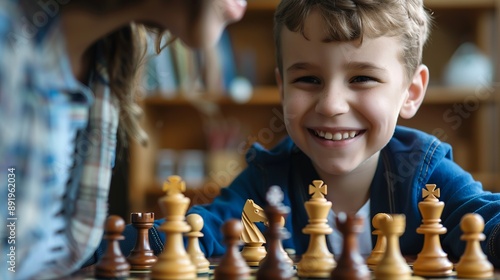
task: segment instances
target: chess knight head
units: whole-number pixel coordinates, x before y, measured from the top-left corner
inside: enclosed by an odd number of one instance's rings
[[[251,199],[247,199],[243,209],[243,215],[246,215],[251,222],[262,222],[266,224],[267,224],[268,220],[264,212],[264,210]]]

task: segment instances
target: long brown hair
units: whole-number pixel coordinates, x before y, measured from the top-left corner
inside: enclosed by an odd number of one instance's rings
[[[98,46],[100,51],[104,56],[111,92],[117,99],[119,103],[120,115],[118,133],[122,144],[127,144],[128,138],[133,139],[142,144],[147,143],[147,135],[141,127],[139,123],[139,118],[142,114],[142,109],[137,103],[139,97],[138,93],[146,51],[146,28],[141,24],[129,23],[96,42],[88,51],[93,54]],[[71,6],[90,11],[96,15],[103,14],[130,5],[138,4],[139,0],[117,0],[113,1],[91,0],[72,0],[65,3],[54,2],[53,13],[46,17],[48,19],[43,28],[39,28],[33,36],[38,36],[39,31],[45,28],[49,28],[53,21],[58,18],[58,13],[65,8]],[[33,18],[43,8],[34,0],[20,0],[20,5],[26,17]],[[95,69],[95,62],[90,69]]]
[[[120,106],[120,113],[119,134],[123,144],[127,145],[127,139],[130,138],[144,145],[147,143],[148,137],[140,125],[140,117],[143,112],[141,108],[137,103],[140,98],[139,94],[147,50],[147,33],[152,33],[156,35],[155,49],[158,54],[165,47],[161,45],[162,37],[168,37],[166,45],[177,39],[167,31],[159,27],[136,23],[130,23],[113,32],[99,41],[101,47],[100,51],[104,52],[106,60],[110,86],[112,92],[118,99]],[[99,0],[73,0],[70,5],[76,5],[80,8],[89,10],[96,14],[105,14],[111,11],[122,8],[128,5],[137,5],[141,0],[109,0],[105,1]],[[190,12],[191,24],[200,19],[200,14],[205,0],[190,0]]]
[[[139,119],[142,113],[142,109],[137,103],[138,100],[139,86],[141,82],[143,65],[145,54],[146,32],[144,27],[136,24],[131,23],[107,36],[100,41],[100,46],[106,60],[109,83],[111,91],[119,101],[120,113],[119,132],[122,142],[126,143],[126,135],[144,145],[147,141],[147,136],[139,124]]]

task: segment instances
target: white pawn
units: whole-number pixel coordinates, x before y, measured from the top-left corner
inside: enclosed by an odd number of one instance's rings
[[[467,242],[465,250],[455,268],[457,273],[457,278],[480,279],[491,279],[494,275],[493,271],[494,269],[491,263],[487,259],[480,246],[480,241],[484,240],[485,236],[482,232],[484,229],[484,220],[480,215],[473,213],[469,213],[462,217],[460,226],[463,232],[461,239]]]
[[[199,239],[205,235],[200,231],[203,227],[204,223],[202,217],[198,214],[192,213],[194,214],[189,214],[186,218],[187,223],[191,226],[191,231],[185,234],[188,239],[187,248],[186,250],[191,259],[192,263],[196,266],[198,274],[204,274],[209,272],[209,268],[210,264],[201,250],[199,243]]]
[[[387,244],[386,238],[382,232],[380,226],[381,220],[386,219],[390,215],[385,213],[378,213],[373,217],[372,222],[373,226],[375,230],[372,233],[377,236],[377,240],[374,248],[371,253],[366,260],[367,265],[370,269],[374,270],[382,258],[385,252],[386,248],[386,242]]]
[[[406,224],[406,217],[402,214],[394,214],[392,215],[383,215],[380,219],[380,228],[383,234],[386,238],[386,249],[384,254],[374,271],[375,279],[380,280],[407,280],[412,279],[412,272],[401,253],[399,241],[399,237],[404,233]]]

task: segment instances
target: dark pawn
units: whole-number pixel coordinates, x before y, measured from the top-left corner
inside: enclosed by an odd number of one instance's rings
[[[337,263],[336,269],[332,270],[330,280],[370,280],[371,276],[370,272],[363,258],[359,252],[357,236],[363,229],[363,218],[359,216],[348,216],[342,212],[337,216],[336,221],[337,227],[343,236],[343,246],[342,253]]]
[[[130,253],[126,260],[130,263],[132,270],[149,270],[156,263],[157,259],[150,247],[148,231],[153,225],[154,221],[154,213],[150,212],[151,213],[131,213],[131,221],[133,226],[137,231],[137,239],[134,248]]]
[[[287,280],[292,279],[295,274],[292,265],[288,262],[280,249],[281,240],[284,239],[289,238],[289,234],[281,225],[282,216],[283,218],[290,212],[289,207],[282,204],[283,198],[283,192],[279,186],[271,186],[266,195],[266,199],[268,204],[264,209],[269,222],[269,226],[266,232],[267,254],[265,258],[261,260],[256,276],[256,280]]]
[[[119,246],[118,240],[124,240],[122,233],[125,227],[125,222],[120,216],[112,215],[107,218],[104,231],[105,231],[104,238],[108,241],[105,253],[95,266],[95,274],[96,278],[123,278],[129,276],[130,266],[123,255]]]
[[[243,228],[241,221],[235,219],[231,219],[222,225],[222,232],[224,236],[224,240],[227,246],[226,251],[219,264],[214,271],[214,278],[220,280],[229,280],[246,279],[250,278],[250,269],[249,267],[241,255],[239,251],[240,236]]]

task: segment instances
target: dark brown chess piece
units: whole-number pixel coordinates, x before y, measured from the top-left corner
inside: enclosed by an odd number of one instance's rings
[[[282,204],[283,198],[283,192],[279,186],[271,186],[266,195],[266,199],[268,204],[264,209],[269,222],[269,226],[266,232],[267,248],[267,256],[261,261],[256,274],[256,280],[285,280],[292,279],[294,272],[292,265],[285,258],[280,249],[280,244],[282,239],[289,238],[289,233],[281,225],[282,218],[290,212],[289,207]]]
[[[362,232],[363,228],[363,218],[359,216],[349,216],[342,212],[337,216],[336,221],[337,227],[343,236],[343,246],[342,253],[337,263],[336,269],[332,270],[330,279],[341,280],[367,280],[371,279],[371,274],[364,260],[359,251],[357,237],[358,234]]]
[[[118,240],[124,240],[122,233],[125,227],[125,222],[120,216],[112,215],[107,218],[105,225],[105,230],[104,239],[108,242],[106,250],[104,254],[95,266],[95,276],[98,278],[121,278],[129,276],[130,268],[129,264],[123,255],[119,246]]]
[[[148,230],[153,226],[154,220],[154,213],[150,212],[151,213],[131,213],[131,221],[133,226],[137,231],[137,237],[135,246],[126,260],[130,263],[132,270],[149,270],[156,263],[157,259],[150,247],[149,241]]]
[[[222,230],[227,248],[226,251],[219,264],[214,271],[214,278],[220,280],[227,280],[248,279],[250,276],[250,269],[249,267],[239,252],[240,235],[243,227],[240,221],[236,219],[228,220],[222,227]]]

